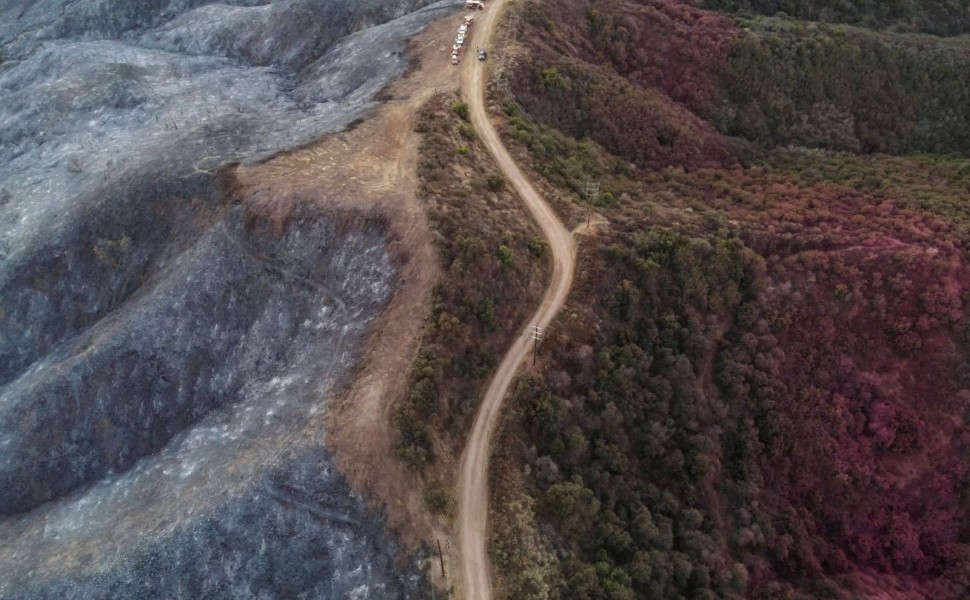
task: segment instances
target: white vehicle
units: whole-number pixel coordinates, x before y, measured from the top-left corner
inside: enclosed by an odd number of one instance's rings
[[[474,10],[483,10],[485,7],[484,2],[477,0],[466,0],[465,7],[466,8]]]

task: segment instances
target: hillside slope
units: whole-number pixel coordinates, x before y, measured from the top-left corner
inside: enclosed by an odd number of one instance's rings
[[[579,170],[603,185],[597,209],[609,222],[581,252],[576,287],[563,312],[570,317],[551,332],[536,374],[523,378],[516,396],[516,425],[500,444],[493,553],[504,598],[962,598],[970,591],[970,471],[968,425],[970,342],[965,302],[970,281],[968,212],[962,201],[970,187],[970,160],[948,156],[892,156],[875,152],[964,152],[963,84],[945,74],[966,64],[962,42],[776,19],[744,21],[669,0],[552,3],[536,0],[523,7],[523,30],[512,53],[531,57],[516,62],[511,86],[531,116],[558,130],[533,128],[514,107],[505,106],[505,137],[548,182],[579,190],[570,170]],[[629,91],[631,109],[619,108],[613,90]]]
[[[878,29],[928,33],[938,35],[958,35],[970,32],[970,3],[965,0],[952,1],[946,0],[918,0],[914,1],[894,0],[735,0],[702,0],[701,7],[728,12],[757,13],[766,15],[787,14],[800,19],[844,23]]]
[[[797,21],[786,18],[733,19],[675,0],[608,0],[593,2],[574,0],[551,7],[541,1],[527,3],[522,13],[529,28],[529,51],[534,60],[524,61],[511,83],[532,114],[574,136],[587,136],[640,166],[724,162],[725,141],[712,134],[712,127],[727,135],[755,142],[758,146],[799,145],[849,151],[901,153],[970,151],[970,84],[970,41],[963,37],[948,39],[929,36],[879,33],[859,28]]]
[[[199,598],[208,597],[405,598],[423,595],[417,570],[396,562],[397,546],[385,530],[384,515],[367,506],[338,469],[329,415],[391,305],[397,305],[422,249],[412,232],[407,177],[373,166],[398,148],[379,130],[361,166],[347,149],[345,128],[375,104],[374,94],[406,68],[405,40],[435,18],[454,13],[454,4],[407,0],[368,4],[344,0],[72,0],[0,3],[0,389],[0,598]],[[397,168],[410,164],[397,153],[384,163]],[[336,148],[340,168],[325,160]],[[412,241],[404,259],[401,239]]]

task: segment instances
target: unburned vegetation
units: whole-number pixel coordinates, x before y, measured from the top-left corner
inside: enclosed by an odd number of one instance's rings
[[[970,33],[970,5],[964,1],[940,0],[882,0],[703,0],[701,5],[706,8],[746,14],[756,13],[768,15],[785,14],[802,19],[843,23],[878,29],[887,29],[903,32],[919,32],[937,35],[956,35]]]
[[[732,52],[723,80],[725,103],[711,112],[712,121],[725,133],[750,139],[767,146],[792,144],[857,152],[911,153],[916,152],[968,152],[970,146],[970,43],[965,37],[945,40],[924,36],[879,33],[850,27],[761,18],[739,23],[745,32]]]
[[[435,463],[437,452],[453,453],[460,445],[488,376],[532,307],[537,303],[549,271],[549,261],[541,235],[479,141],[473,128],[467,121],[467,106],[451,93],[435,96],[422,110],[416,127],[421,136],[419,171],[420,195],[428,212],[441,264],[441,276],[433,292],[431,313],[427,316],[418,357],[411,368],[407,395],[397,414],[399,457],[414,469],[423,469]],[[448,503],[440,490],[431,489],[425,498],[432,509],[442,509]]]
[[[963,61],[958,43],[777,20],[745,22],[745,33],[731,19],[673,1],[570,3],[559,12],[536,0],[525,12],[524,44],[534,58],[509,77],[529,115],[504,105],[503,136],[536,175],[578,201],[560,212],[575,219],[583,213],[577,170],[603,186],[596,210],[605,220],[581,246],[575,286],[540,353],[538,369],[522,377],[511,403],[512,423],[498,443],[492,548],[502,598],[964,598],[970,591],[970,374],[968,219],[965,199],[970,188],[970,159],[928,154],[893,156],[874,152],[961,151],[962,104],[938,74]],[[604,107],[602,80],[642,92],[652,116],[638,126]],[[771,125],[762,136],[720,122],[745,75],[747,99]],[[788,123],[813,123],[816,92],[853,114],[846,123],[794,131]],[[712,35],[705,52],[676,51],[693,35]],[[923,43],[944,58],[931,70],[914,49]],[[672,88],[670,73],[692,74],[687,87]],[[777,55],[749,55],[752,41],[777,50]],[[886,66],[893,52],[903,53],[901,75]],[[856,94],[833,93],[855,80]]]
[[[757,148],[796,145],[866,153],[968,152],[970,135],[970,45],[966,39],[873,31],[852,26],[798,21],[785,16],[733,18],[675,0],[573,0],[552,4],[537,0],[522,8],[526,59],[521,61],[509,81],[530,114],[577,138],[589,137],[613,153],[644,167],[678,165],[688,168],[728,164]]]
[[[809,153],[731,171],[666,169],[638,178],[635,189],[597,209],[611,221],[582,252],[576,287],[545,347],[539,373],[522,380],[514,402],[517,427],[500,442],[495,543],[495,560],[507,573],[505,597],[851,598],[867,589],[958,597],[967,586],[967,514],[966,366],[970,358],[964,305],[970,274],[965,258],[965,222],[942,201],[914,198],[915,179],[868,190],[861,183],[879,164],[867,160],[824,181],[803,182],[798,172],[826,162]],[[936,199],[958,197],[965,184],[956,176],[948,189],[935,188]]]

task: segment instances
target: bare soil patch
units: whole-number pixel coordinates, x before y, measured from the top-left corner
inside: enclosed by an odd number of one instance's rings
[[[357,373],[348,388],[331,405],[324,418],[327,443],[352,488],[386,511],[388,526],[396,533],[405,553],[415,550],[422,540],[432,539],[439,526],[427,513],[414,473],[409,472],[393,457],[392,409],[404,393],[408,369],[416,354],[420,332],[437,272],[436,257],[426,216],[417,194],[418,136],[413,130],[418,109],[436,92],[458,88],[458,70],[451,67],[448,59],[458,14],[436,20],[410,42],[409,50],[413,63],[407,74],[381,94],[389,100],[351,129],[330,136],[313,145],[281,155],[258,166],[239,167],[235,173],[241,195],[253,211],[272,217],[282,224],[299,205],[307,203],[326,206],[352,218],[378,218],[387,222],[392,256],[398,271],[398,286],[387,307],[374,324]]]

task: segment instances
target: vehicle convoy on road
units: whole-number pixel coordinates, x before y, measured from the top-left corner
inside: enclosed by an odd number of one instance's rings
[[[474,16],[470,15],[464,17],[462,25],[459,28],[451,54],[451,65],[458,65],[460,61],[460,53],[469,29],[472,25],[474,21]],[[482,49],[479,47],[479,60],[483,60],[481,53]],[[481,4],[479,1],[477,4]]]

